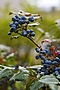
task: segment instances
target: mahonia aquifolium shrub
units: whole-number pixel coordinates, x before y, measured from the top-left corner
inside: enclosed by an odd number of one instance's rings
[[[37,54],[35,57],[37,61],[39,58],[41,61],[41,65],[29,66],[31,67],[27,66],[29,67],[22,67],[17,64],[16,66],[12,67],[8,67],[1,65],[0,66],[4,68],[3,69],[1,68],[2,69],[0,73],[0,86],[4,86],[0,88],[2,89],[1,90],[18,90],[15,85],[16,81],[21,81],[26,82],[26,79],[29,78],[28,82],[25,89],[23,86],[23,90],[59,90],[59,87],[58,87],[60,84],[60,52],[59,48],[55,45],[53,40],[46,39],[41,42],[41,45],[39,45],[35,42],[33,36],[34,38],[35,34],[34,30],[28,28],[30,27],[34,27],[40,24],[35,20],[42,19],[40,15],[38,14],[33,14],[25,12],[20,10],[20,12],[16,13],[17,12],[12,12],[8,13],[11,15],[11,14],[15,15],[12,17],[12,23],[11,21],[9,25],[10,27],[10,32],[9,30],[8,35],[12,35],[13,34],[11,33],[15,33],[18,35],[16,36],[12,36],[11,39],[11,41],[14,37],[16,39],[20,37],[21,36],[25,37],[32,41],[37,47],[35,50],[36,50]],[[45,45],[44,47],[44,43],[48,43],[48,45]],[[8,85],[11,88],[9,89],[8,89]],[[60,43],[60,40],[58,40],[58,43]],[[20,88],[19,90],[21,90]]]
[[[46,48],[43,49],[42,47],[41,49],[37,47],[36,49],[35,49],[38,54],[36,57],[36,59],[40,59],[39,58],[43,61],[41,61],[42,66],[41,69],[38,70],[38,73],[42,73],[43,71],[44,75],[48,75],[53,74],[56,76],[58,76],[60,73],[60,52],[51,40],[46,39],[42,41],[42,45],[44,42],[48,42],[52,45],[46,47]]]

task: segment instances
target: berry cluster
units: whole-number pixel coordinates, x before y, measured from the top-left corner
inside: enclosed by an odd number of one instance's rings
[[[4,77],[0,79],[0,89],[3,90],[7,90],[9,86],[11,89],[12,90],[16,90],[15,83],[17,82],[14,80],[9,80],[13,77],[11,75],[7,77],[4,76]],[[18,72],[17,71],[19,67],[19,65],[17,64],[12,68],[14,68],[14,72]]]
[[[35,36],[35,34],[33,30],[23,30],[22,32],[22,36],[26,37],[30,37]]]
[[[28,18],[25,16],[14,15],[16,16],[12,17],[12,22],[9,24],[10,28],[10,32],[9,30],[8,35],[10,35],[14,32],[15,33],[19,33],[17,32],[22,31],[20,35],[21,35],[26,37],[27,36],[35,36],[35,34],[33,30],[27,30],[27,27],[30,22],[34,22],[34,17],[33,16],[29,16]]]
[[[43,66],[41,67],[42,68],[38,70],[37,73],[43,73],[45,75],[53,74],[57,76],[59,73],[60,75],[60,51],[55,48],[56,47],[51,44],[51,45],[47,50],[46,48],[44,49],[40,48],[42,49],[38,48],[35,49],[38,54],[36,57],[36,59],[40,59],[39,58],[42,60],[41,63]]]
[[[11,77],[4,77],[6,78],[2,78],[0,81],[0,89],[3,90],[7,90],[7,89],[10,85],[11,89],[12,90],[16,90],[14,83],[15,85],[15,81],[11,80],[13,81],[9,81]]]
[[[11,40],[12,39],[15,38],[15,39],[20,37],[21,36],[28,37],[26,38],[33,39],[31,38],[35,36],[35,35],[34,31],[32,29],[28,29],[28,25],[30,28],[31,26],[34,27],[40,24],[38,22],[34,22],[40,18],[42,19],[39,14],[33,14],[26,12],[25,12],[21,10],[19,10],[21,11],[17,13],[15,12],[10,12],[9,15],[14,14],[14,16],[12,18],[12,23],[11,21],[9,25],[10,27],[10,32],[9,30],[8,35],[11,35],[13,32],[19,34],[16,36],[12,36]]]

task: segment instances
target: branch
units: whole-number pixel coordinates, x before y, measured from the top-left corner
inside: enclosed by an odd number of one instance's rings
[[[33,42],[38,48],[41,48],[41,46],[36,43],[31,37],[26,37]]]

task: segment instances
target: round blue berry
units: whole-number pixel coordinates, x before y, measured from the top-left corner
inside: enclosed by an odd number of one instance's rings
[[[43,60],[45,61],[46,59],[43,55],[42,57],[40,53],[39,57]]]
[[[43,73],[46,75],[50,74],[49,73],[49,71],[47,70]]]
[[[57,76],[60,74],[58,73],[60,72],[56,71],[53,73]]]
[[[39,59],[39,55],[38,55],[34,58]]]
[[[39,54],[40,59],[42,56],[42,54]]]
[[[48,53],[48,49],[45,49],[46,53]]]
[[[53,61],[52,63],[53,65],[57,65],[59,63],[57,61]]]
[[[40,51],[41,54],[46,54],[46,53],[45,49],[44,51]]]
[[[30,32],[31,33],[34,31],[31,29]]]
[[[13,23],[17,26],[19,23],[16,21]]]
[[[26,20],[26,16],[21,16],[22,21],[23,20]]]
[[[11,35],[11,32],[8,32],[8,35]]]
[[[54,72],[55,70],[55,68],[51,68],[51,71]]]
[[[40,88],[43,90],[46,90],[46,86],[44,86]]]
[[[55,70],[55,71],[59,71],[60,69],[60,67],[56,67]]]
[[[10,32],[13,32],[17,29],[15,27],[11,27]]]
[[[29,21],[27,20],[23,21],[28,24],[29,24]]]
[[[45,64],[51,64],[53,62],[51,60],[47,60],[46,59]]]
[[[41,64],[44,64],[45,62],[46,61],[41,61]]]
[[[14,22],[10,22],[9,26],[12,27],[13,23]]]
[[[37,74],[41,72],[40,70],[41,69],[37,70]]]
[[[33,16],[31,16],[27,19],[31,22],[35,21],[34,20]]]
[[[14,21],[18,20],[14,17],[12,19],[12,21],[16,22]]]
[[[20,25],[24,24],[25,23],[24,20],[20,20],[18,21]]]
[[[16,28],[16,25],[14,23],[11,28],[14,27]]]
[[[45,69],[46,68],[49,68],[51,66],[48,64],[44,64]]]
[[[33,32],[29,34],[31,35],[29,36],[35,36],[35,33]]]
[[[25,37],[27,37],[27,33],[24,29],[22,32],[22,35]]]
[[[19,18],[19,16],[17,15],[14,17]]]
[[[41,67],[41,72],[45,72],[45,68],[43,67]]]
[[[30,32],[30,30],[27,30],[28,35]]]
[[[41,49],[37,48],[35,49],[38,54],[40,51],[40,50]]]

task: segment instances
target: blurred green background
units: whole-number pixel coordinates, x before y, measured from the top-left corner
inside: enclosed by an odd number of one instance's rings
[[[13,15],[11,16],[9,16],[9,12],[11,11],[18,12],[20,10],[21,10],[32,13],[37,13],[41,15],[42,19],[42,22],[39,18],[38,22],[41,24],[39,26],[33,27],[29,27],[33,29],[36,34],[35,36],[35,40],[39,45],[41,41],[46,38],[49,39],[47,38],[51,39],[56,38],[60,38],[60,32],[59,27],[56,26],[54,22],[55,20],[60,18],[60,11],[55,9],[56,8],[52,8],[50,12],[47,12],[43,11],[34,4],[32,5],[25,0],[25,3],[23,3],[23,0],[20,0],[19,5],[19,7],[18,7],[15,5],[16,8],[11,7],[12,2],[11,0],[11,3],[7,2],[4,7],[0,7],[0,44],[2,44],[12,47],[12,49],[18,52],[19,58],[18,56],[18,61],[22,61],[20,62],[24,64],[27,63],[29,64],[27,65],[40,64],[40,63],[39,59],[38,61],[36,61],[35,56],[36,55],[35,50],[36,46],[30,41],[27,39],[23,37],[17,38],[19,39],[14,39],[10,41],[11,36],[8,36],[9,28],[10,30],[9,24],[11,21],[11,19]],[[35,0],[35,4],[36,2],[36,0]],[[42,32],[41,30],[42,28]]]

